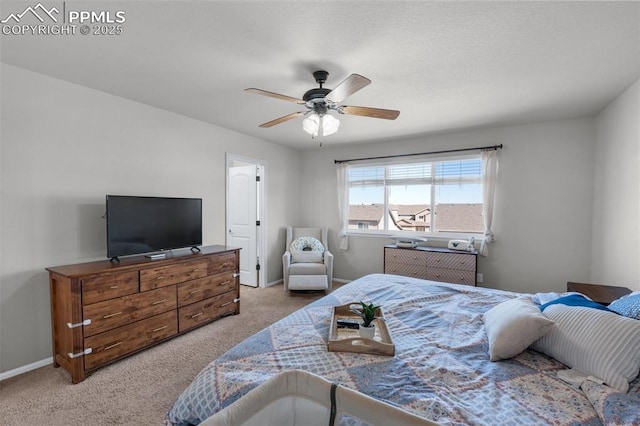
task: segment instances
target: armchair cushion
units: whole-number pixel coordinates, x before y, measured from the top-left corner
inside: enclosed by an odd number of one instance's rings
[[[327,274],[327,269],[325,265],[321,263],[293,263],[289,268],[289,275],[323,275]]]
[[[319,251],[305,251],[291,250],[291,263],[323,263],[323,252]]]

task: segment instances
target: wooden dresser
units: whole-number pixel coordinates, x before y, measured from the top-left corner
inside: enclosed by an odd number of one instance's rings
[[[169,255],[165,259],[152,260],[143,256],[123,258],[119,264],[108,260],[49,268],[52,322],[52,332],[54,367],[62,366],[71,373],[73,384],[84,380],[88,372],[224,316],[239,313],[239,249],[222,246],[202,247],[201,252]]]
[[[384,273],[407,276],[435,281],[472,285],[476,286],[477,260],[477,251],[466,252],[434,247],[401,248],[394,245],[389,245],[384,247]]]

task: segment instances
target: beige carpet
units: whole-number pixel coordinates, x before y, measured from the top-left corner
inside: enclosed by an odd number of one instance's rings
[[[71,384],[70,375],[62,368],[55,369],[49,366],[0,382],[0,424],[4,426],[23,425],[118,425],[125,424],[148,425],[161,425],[165,414],[175,400],[203,367],[239,342],[297,309],[324,295],[323,291],[291,294],[284,293],[282,284],[264,289],[257,289],[241,286],[241,315],[227,317],[96,371],[84,381],[76,385]]]

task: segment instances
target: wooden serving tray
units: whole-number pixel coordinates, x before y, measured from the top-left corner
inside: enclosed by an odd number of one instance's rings
[[[327,346],[329,351],[338,352],[350,352],[389,356],[393,356],[395,352],[395,347],[387,326],[385,321],[378,319],[374,320],[376,327],[376,332],[373,339],[369,339],[360,337],[358,329],[342,328],[338,329],[337,320],[347,320],[361,322],[361,318],[349,310],[349,307],[354,304],[358,305],[358,301],[343,305],[334,307],[333,309]],[[383,317],[382,310],[379,308],[376,316]]]

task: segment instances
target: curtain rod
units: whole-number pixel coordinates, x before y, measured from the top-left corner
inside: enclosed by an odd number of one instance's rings
[[[449,153],[468,151],[483,150],[495,150],[502,149],[504,145],[500,144],[500,145],[487,146],[471,148],[467,148],[447,150],[427,152],[421,153],[403,154],[384,156],[373,157],[361,158],[342,160],[334,160],[334,163],[337,164],[345,163],[355,161],[372,160],[393,158],[415,156]]]

